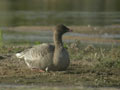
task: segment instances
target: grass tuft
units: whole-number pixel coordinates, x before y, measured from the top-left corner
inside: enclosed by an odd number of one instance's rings
[[[20,46],[13,46],[15,45],[9,46],[11,45],[2,48],[0,51],[1,57],[2,58],[0,61],[0,82],[6,83],[19,84],[32,85],[30,84],[37,85],[41,85],[64,86],[70,86],[75,85],[73,86],[81,85],[85,86],[104,87],[119,87],[120,85],[120,47],[118,46],[94,45],[95,44],[90,45],[86,44],[83,44],[79,41],[77,41],[73,43],[67,43],[63,46],[68,50],[70,57],[71,61],[70,65],[66,71],[62,71],[52,72],[53,71],[43,73],[35,72],[31,71],[26,65],[24,61],[25,60],[18,60],[14,57],[10,57],[10,55],[14,56],[15,54],[16,53],[25,50],[23,49],[27,49],[30,47],[27,42]]]
[[[3,45],[3,34],[1,29],[0,31],[0,47],[4,46]]]

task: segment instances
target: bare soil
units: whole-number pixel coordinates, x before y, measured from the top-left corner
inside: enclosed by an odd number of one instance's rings
[[[93,60],[92,62],[91,62],[87,60],[84,61],[79,58],[78,60],[77,58],[77,52],[71,53],[70,50],[69,50],[71,56],[72,56],[71,54],[76,54],[76,57],[74,59],[71,57],[71,63],[69,67],[66,71],[61,71],[51,72],[53,71],[43,73],[35,71],[31,71],[26,65],[24,61],[25,60],[20,60],[15,57],[15,53],[29,47],[17,46],[7,46],[9,47],[5,47],[1,48],[0,61],[0,84],[5,84],[22,85],[31,85],[48,86],[78,86],[103,87],[119,87],[120,85],[120,75],[119,68],[110,68],[102,67],[98,66],[98,68],[94,67],[93,69],[93,65],[96,65]]]

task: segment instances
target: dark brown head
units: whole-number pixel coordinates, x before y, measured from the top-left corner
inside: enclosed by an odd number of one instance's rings
[[[56,26],[56,30],[55,31],[59,34],[61,35],[67,32],[71,32],[72,30],[62,24],[60,24]]]

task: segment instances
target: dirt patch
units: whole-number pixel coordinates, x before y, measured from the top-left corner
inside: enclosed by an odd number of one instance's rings
[[[92,53],[97,53],[96,48],[94,49],[85,49],[86,51],[78,49],[77,51],[73,51],[77,49],[72,49],[68,50],[70,54],[71,59],[71,63],[69,67],[66,71],[60,71],[52,72],[53,71],[41,73],[29,70],[24,61],[25,60],[20,60],[15,57],[15,53],[23,49],[27,48],[29,47],[19,47],[13,46],[15,47],[6,47],[6,49],[2,48],[5,50],[3,51],[1,51],[0,68],[0,83],[3,84],[27,85],[31,85],[48,86],[91,86],[98,87],[102,86],[107,87],[109,86],[114,87],[119,87],[120,85],[119,67],[111,66],[110,67],[111,63],[113,66],[114,62],[112,61],[107,61],[105,62],[104,60],[100,62],[99,61],[100,59],[98,57],[94,56],[92,56]],[[95,64],[96,60],[98,60],[97,63],[96,62]],[[110,54],[107,52],[106,52],[106,53]],[[102,57],[103,56],[99,57],[102,58]],[[117,57],[116,55],[115,58]],[[12,52],[11,50],[12,48]]]

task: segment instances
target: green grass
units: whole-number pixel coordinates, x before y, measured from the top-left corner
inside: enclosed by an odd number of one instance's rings
[[[119,46],[115,46],[111,45],[113,46],[99,45],[100,46],[96,45],[86,45],[82,46],[81,43],[78,42],[74,43],[74,47],[73,49],[73,45],[69,47],[72,47],[68,49],[70,54],[71,60],[76,60],[80,61],[85,64],[89,66],[93,69],[101,68],[110,69],[114,69],[112,68],[119,69],[120,69],[120,48]]]
[[[3,34],[1,29],[0,31],[0,47],[4,46],[3,45]]]
[[[119,73],[120,67],[120,47],[118,46],[113,46],[91,45],[81,45],[82,44],[77,42],[75,43],[74,44],[74,49],[72,44],[72,46],[73,47],[68,49],[70,54],[71,60],[74,61],[79,61],[79,64],[81,68],[81,72],[86,72],[82,74],[88,74],[87,76],[82,78],[86,83],[89,82],[87,83],[92,82],[90,83],[95,85],[102,86],[120,86],[120,76],[119,78],[120,72]],[[90,81],[94,80],[93,81],[93,82]]]
[[[70,55],[71,63],[69,67],[66,71],[62,72],[48,72],[44,73],[34,72],[28,69],[25,64],[23,60],[20,61],[13,57],[15,53],[23,50],[32,46],[24,43],[18,46],[13,44],[8,46],[4,46],[0,51],[0,54],[6,55],[12,55],[12,57],[7,57],[4,59],[0,61],[0,71],[1,69],[0,76],[0,83],[7,84],[33,85],[52,86],[81,86],[102,87],[120,87],[120,47],[111,45],[110,46],[106,45],[98,45],[92,44],[94,45],[83,44],[79,42],[81,41],[77,41],[74,43],[68,43],[64,45],[67,49]]]

